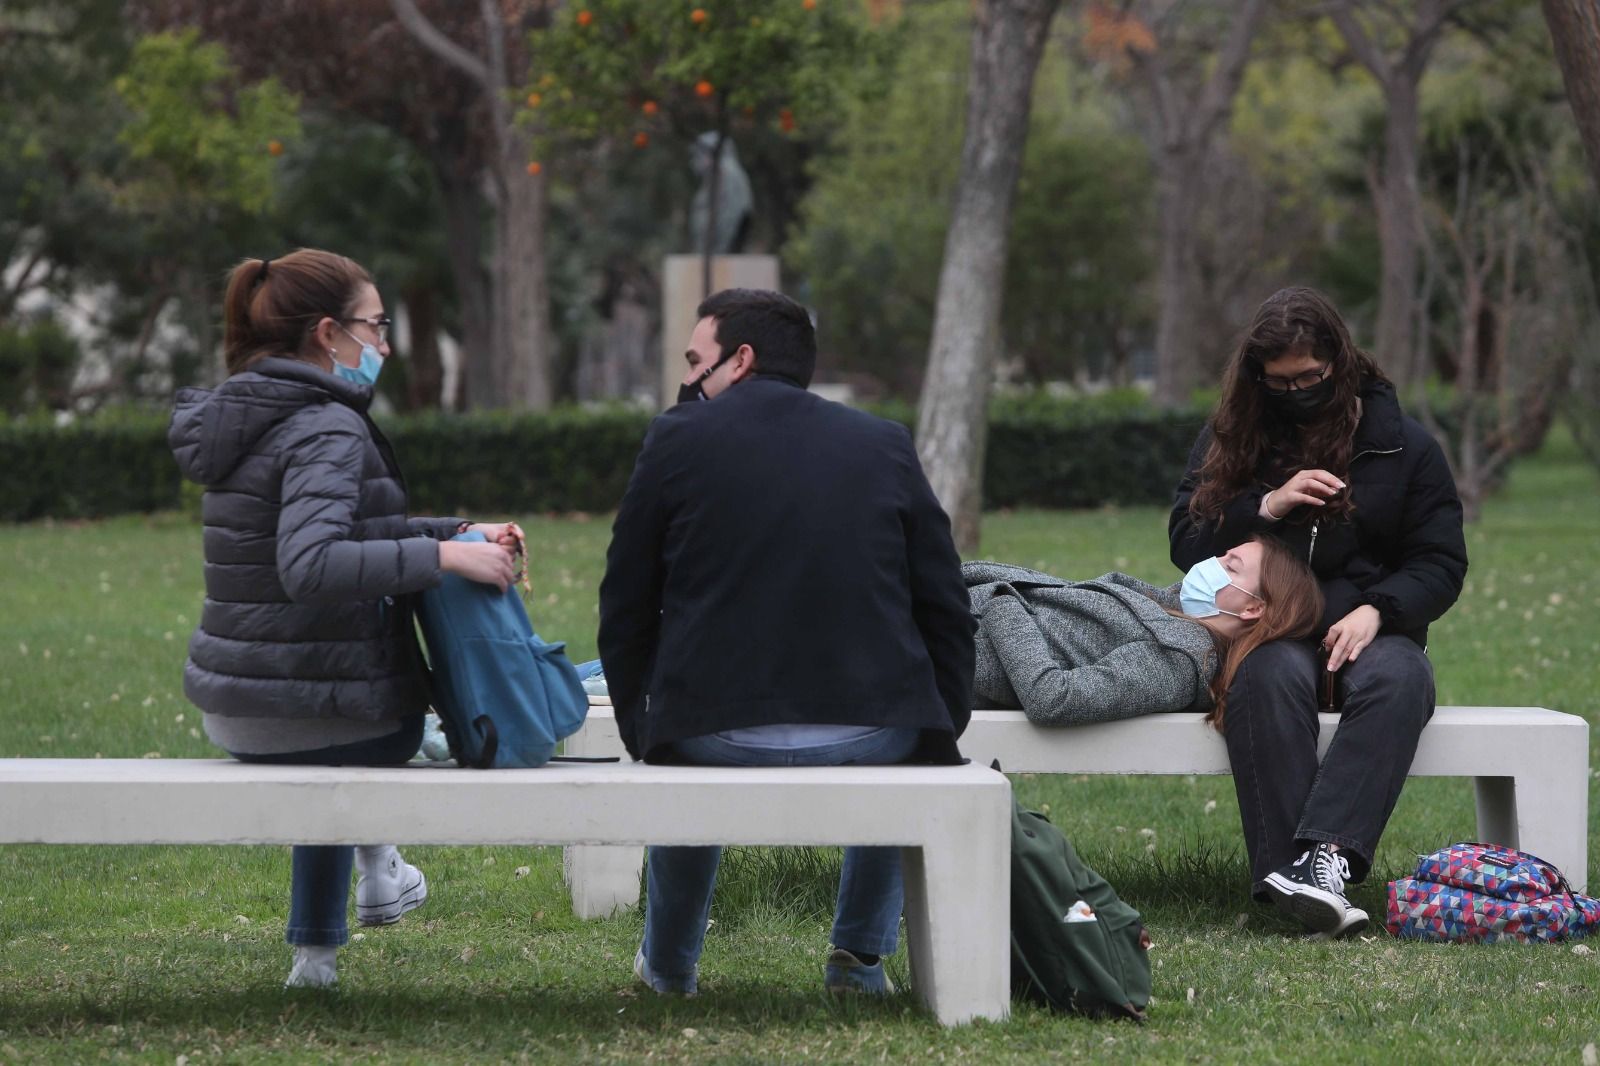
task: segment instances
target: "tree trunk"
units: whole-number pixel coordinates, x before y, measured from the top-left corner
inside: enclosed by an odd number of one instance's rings
[[[1210,73],[1199,87],[1181,86],[1173,75],[1174,64],[1181,65],[1183,48],[1170,40],[1159,42],[1153,50],[1129,52],[1148,76],[1153,116],[1161,247],[1154,398],[1161,407],[1172,407],[1187,401],[1199,374],[1196,352],[1201,296],[1196,253],[1196,238],[1202,193],[1201,173],[1216,134],[1224,128],[1242,80],[1254,37],[1265,16],[1266,0],[1244,0],[1235,7],[1226,37],[1216,50]],[[1171,5],[1166,13],[1170,16],[1182,5]],[[1176,60],[1166,57],[1169,49],[1178,55]]]
[[[484,265],[483,234],[483,200],[478,181],[457,171],[450,159],[434,159],[435,170],[440,183],[447,252],[457,293],[461,334],[461,373],[464,387],[459,390],[460,401],[468,410],[496,406],[499,389],[495,376],[497,361],[490,314],[491,302],[490,279]]]
[[[1034,76],[1059,0],[984,0],[976,6],[963,149],[938,289],[927,373],[921,393],[917,434],[918,453],[936,495],[951,517],[957,546],[966,552],[975,548],[979,539],[982,474],[987,432],[987,408],[999,325],[1010,213],[1025,146]]]
[[[1600,6],[1593,0],[1542,0],[1542,7],[1554,44],[1566,91],[1585,149],[1596,188],[1600,190]]]
[[[1186,149],[1162,150],[1158,179],[1158,206],[1161,253],[1159,263],[1159,310],[1156,338],[1156,373],[1153,399],[1158,406],[1172,408],[1187,401],[1197,382],[1198,362],[1194,348],[1198,331],[1200,283],[1193,249],[1199,208],[1198,162],[1192,145]]]
[[[1414,364],[1413,327],[1417,297],[1417,277],[1421,206],[1417,182],[1419,144],[1418,83],[1396,76],[1387,87],[1383,170],[1376,205],[1380,231],[1381,286],[1374,341],[1375,355],[1403,395],[1408,389]]]
[[[430,283],[408,285],[400,294],[406,309],[408,325],[408,349],[406,353],[407,387],[406,404],[409,411],[431,411],[441,408],[443,373],[438,336],[440,327],[438,294]]]
[[[502,201],[497,205],[493,281],[494,328],[501,365],[498,377],[504,391],[493,405],[537,411],[549,410],[553,400],[551,373],[551,332],[544,246],[546,194],[544,177],[527,173],[528,146],[524,138],[510,135],[502,165]]]

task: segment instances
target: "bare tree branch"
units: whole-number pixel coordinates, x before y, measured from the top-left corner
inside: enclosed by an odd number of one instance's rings
[[[489,93],[495,90],[490,73],[481,58],[456,43],[439,30],[421,11],[413,0],[390,0],[391,7],[399,21],[418,42],[441,59],[460,70],[477,82]]]
[[[1372,75],[1387,94],[1391,71],[1387,59],[1356,16],[1353,3],[1349,0],[1341,0],[1329,9],[1329,16],[1347,43],[1353,55]]]
[[[1202,91],[1195,115],[1196,137],[1203,142],[1229,112],[1240,85],[1252,42],[1266,10],[1266,0],[1246,0],[1242,11],[1236,15],[1212,73]]]

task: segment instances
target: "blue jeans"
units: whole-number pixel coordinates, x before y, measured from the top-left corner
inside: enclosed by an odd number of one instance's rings
[[[291,905],[285,939],[290,945],[341,946],[349,940],[347,916],[350,883],[355,848],[349,845],[303,845],[292,849]],[[422,715],[407,720],[397,732],[376,739],[300,752],[259,755],[229,753],[241,762],[266,764],[387,766],[405,764],[419,749],[423,730]]]
[[[652,846],[648,848],[645,929],[643,951],[652,972],[667,980],[683,980],[694,974],[702,949],[721,850],[719,846],[668,847]],[[897,847],[846,847],[830,942],[861,954],[886,955],[895,951],[903,900],[900,853]],[[792,766],[883,765],[904,762],[916,748],[921,731],[914,728],[887,728],[851,741],[794,749],[746,747],[709,734],[676,743],[676,754],[691,764],[746,767]]]

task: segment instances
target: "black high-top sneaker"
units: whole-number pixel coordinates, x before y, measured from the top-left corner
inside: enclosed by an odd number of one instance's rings
[[[1370,918],[1365,911],[1352,905],[1344,894],[1345,881],[1350,875],[1348,860],[1325,841],[1305,852],[1295,861],[1268,875],[1263,881],[1276,906],[1312,930],[1337,938],[1353,935],[1367,927]]]

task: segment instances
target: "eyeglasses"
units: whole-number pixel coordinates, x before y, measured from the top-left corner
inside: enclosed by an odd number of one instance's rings
[[[341,321],[348,323],[354,323],[358,322],[366,324],[374,330],[379,344],[386,343],[387,334],[393,323],[391,318],[386,315],[379,315],[366,318],[348,318]]]
[[[1285,378],[1258,372],[1257,379],[1266,391],[1277,394],[1282,394],[1294,390],[1305,390],[1313,388],[1320,384],[1332,370],[1331,362],[1316,370],[1303,373],[1290,378]]]

